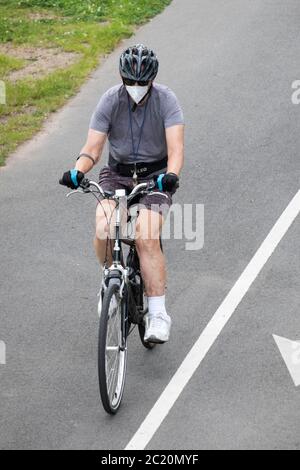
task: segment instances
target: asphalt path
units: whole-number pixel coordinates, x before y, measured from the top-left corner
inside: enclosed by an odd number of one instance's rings
[[[124,449],[203,330],[283,212],[299,189],[300,107],[291,103],[292,82],[299,77],[299,30],[300,6],[298,0],[175,0],[164,12],[138,31],[107,58],[74,99],[48,122],[43,132],[19,150],[0,171],[0,247],[1,259],[0,282],[0,340],[5,341],[7,349],[7,365],[0,365],[0,448],[5,449]],[[92,248],[95,203],[86,196],[65,200],[66,191],[56,183],[62,172],[71,167],[85,139],[90,116],[101,94],[118,81],[118,57],[124,46],[137,42],[149,44],[158,52],[161,66],[157,81],[168,85],[175,91],[183,106],[186,122],[186,163],[175,202],[205,205],[205,244],[201,251],[185,251],[185,240],[172,240],[164,242],[169,274],[167,308],[173,319],[172,337],[169,343],[150,352],[143,349],[136,334],[130,340],[128,374],[123,405],[116,417],[107,416],[101,407],[97,381],[97,324],[96,305],[99,280],[99,270]],[[272,336],[276,334],[295,340],[300,338],[299,295],[300,289],[299,246],[300,222],[298,217],[282,240],[148,445],[148,449],[300,449],[300,390],[294,386]],[[89,176],[97,177],[98,167]]]

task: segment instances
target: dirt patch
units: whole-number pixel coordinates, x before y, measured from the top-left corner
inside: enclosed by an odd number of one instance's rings
[[[8,117],[6,116],[0,116],[0,125],[3,125],[1,124],[5,125],[7,123],[8,119]]]
[[[22,108],[17,111],[11,113],[7,115],[0,116],[0,125],[6,125],[10,118],[23,115],[25,114],[30,115],[28,114],[33,114],[38,109],[34,106],[23,106]]]
[[[18,47],[8,44],[0,45],[0,54],[5,54],[25,60],[26,64],[23,68],[12,72],[7,77],[12,81],[17,81],[29,77],[40,78],[52,72],[57,69],[65,68],[71,65],[80,58],[80,54],[63,51],[57,48],[38,48],[18,46]]]
[[[35,13],[30,13],[26,16],[31,20],[33,21],[50,20],[54,20],[58,18],[60,18],[59,17],[53,14],[50,14],[38,12],[33,12]]]

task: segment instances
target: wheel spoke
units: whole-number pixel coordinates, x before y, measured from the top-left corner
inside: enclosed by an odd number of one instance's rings
[[[109,318],[108,328],[109,330],[109,335],[107,341],[110,345],[110,343],[115,331],[115,327],[118,319],[119,318],[118,311],[118,306],[119,308],[118,302],[117,305],[114,310],[114,315],[111,315]],[[111,325],[110,320],[113,319],[113,323]],[[118,301],[115,299],[116,303]],[[113,301],[113,298],[112,299]]]
[[[111,370],[112,374],[112,379],[109,385],[108,386],[108,393],[110,396],[111,387],[114,382],[115,375],[117,370],[116,364],[119,358],[119,357],[117,354],[114,362],[114,364]],[[112,400],[111,401],[112,403]]]
[[[107,353],[113,353],[106,356],[107,384],[108,393],[111,404],[113,401],[117,383],[116,382],[116,377],[118,377],[119,370],[120,338],[120,303],[116,296],[112,296],[109,308],[108,324],[107,343],[106,349]]]

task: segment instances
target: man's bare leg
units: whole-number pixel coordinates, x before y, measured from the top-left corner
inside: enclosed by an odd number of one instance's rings
[[[166,311],[165,306],[166,267],[165,258],[161,250],[159,238],[160,233],[163,222],[163,218],[158,212],[142,209],[137,220],[136,237],[136,243],[140,261],[141,269],[148,301],[148,312],[145,316],[145,333],[144,340],[151,342],[168,342],[171,324],[171,320]]]
[[[165,294],[166,276],[166,266],[164,254],[161,251],[159,238],[163,221],[162,215],[156,212],[145,209],[141,209],[137,220],[136,231],[136,242],[141,268],[143,278],[146,290],[148,296],[162,296]]]

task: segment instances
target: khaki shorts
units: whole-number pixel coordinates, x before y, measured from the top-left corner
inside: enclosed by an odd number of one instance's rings
[[[99,174],[99,183],[104,191],[111,191],[113,192],[117,189],[125,189],[128,195],[134,187],[132,177],[124,176],[121,175],[106,165],[101,170]],[[158,212],[165,218],[172,203],[172,195],[175,193],[166,192],[162,192],[157,189],[153,189],[149,194],[141,196],[138,203],[140,208],[144,208]],[[138,183],[140,183],[151,180],[156,173],[154,173],[144,178],[140,177],[138,179]],[[161,174],[165,170],[160,170]]]

